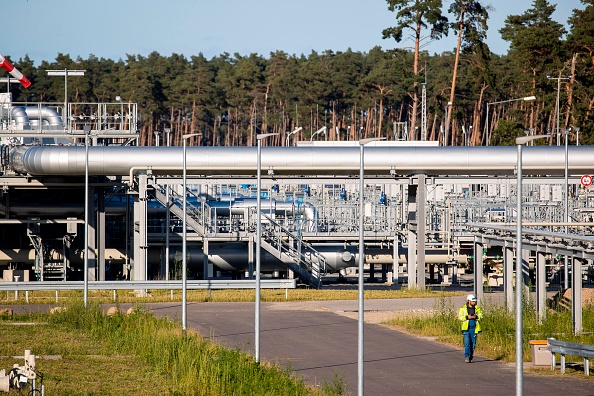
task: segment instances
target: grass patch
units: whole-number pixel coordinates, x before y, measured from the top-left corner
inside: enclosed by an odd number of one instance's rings
[[[359,297],[356,289],[351,290],[339,289],[261,289],[261,302],[301,301],[355,300]],[[181,290],[149,290],[145,296],[139,296],[134,291],[126,290],[116,290],[114,299],[114,291],[108,290],[90,290],[88,296],[89,301],[100,303],[137,303],[181,301],[182,297]],[[83,291],[32,291],[28,292],[28,303],[26,293],[21,291],[18,296],[18,300],[14,300],[14,292],[6,292],[1,300],[8,304],[50,304],[61,303],[75,299],[83,300]],[[187,298],[188,302],[253,302],[255,298],[255,292],[251,289],[228,289],[224,290],[187,290]],[[463,295],[463,292],[447,292],[442,290],[434,291],[430,289],[420,290],[403,288],[401,289],[365,290],[365,299],[418,298]]]
[[[64,311],[51,314],[31,314],[0,318],[0,330],[4,344],[0,367],[9,369],[14,362],[22,365],[23,361],[16,360],[12,357],[22,355],[25,349],[29,349],[38,356],[51,355],[62,355],[59,360],[37,359],[37,369],[43,373],[46,395],[120,395],[124,394],[155,395],[340,395],[343,388],[341,379],[336,379],[317,388],[310,386],[301,378],[291,373],[289,369],[274,365],[256,363],[251,356],[237,349],[230,350],[205,339],[193,332],[182,333],[180,324],[164,319],[160,319],[141,309],[128,316],[120,314],[109,316],[102,313],[96,303],[85,309],[81,303],[73,303]],[[34,325],[16,326],[16,322],[34,322]]]
[[[541,324],[537,323],[535,308],[530,302],[525,302],[523,308],[523,352],[524,360],[528,362],[532,359],[529,340],[542,339],[553,337],[560,340],[594,345],[594,334],[590,333],[594,330],[594,309],[585,307],[583,311],[583,323],[584,333],[580,335],[573,335],[571,311],[549,312]],[[476,350],[477,354],[493,359],[509,362],[515,362],[515,312],[508,312],[504,307],[491,303],[487,300],[482,306],[484,317],[481,324],[483,330],[478,339]],[[419,315],[401,314],[385,322],[385,324],[400,327],[411,333],[426,336],[434,337],[439,341],[463,347],[463,341],[457,316],[460,307],[454,306],[449,299],[440,298],[433,312],[426,313]],[[568,356],[568,361],[582,361],[577,357],[573,358]]]

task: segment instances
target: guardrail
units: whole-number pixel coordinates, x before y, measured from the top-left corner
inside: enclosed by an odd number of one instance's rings
[[[153,280],[149,281],[87,281],[89,290],[145,290],[152,289],[173,290],[182,289],[182,280],[172,280],[166,281]],[[0,291],[25,291],[48,290],[83,290],[85,285],[84,281],[59,281],[55,282],[0,282]],[[190,290],[205,289],[256,289],[256,280],[251,280],[188,280],[185,287]],[[281,289],[296,288],[296,279],[264,279],[260,281],[260,288],[277,289]]]
[[[565,355],[569,355],[582,357],[584,360],[584,374],[589,376],[589,358],[594,358],[594,346],[590,345],[570,342],[559,341],[554,338],[548,338],[548,350],[552,353],[551,366],[552,370],[554,370],[556,366],[556,353],[561,354],[560,364],[561,362],[561,373],[565,373]]]

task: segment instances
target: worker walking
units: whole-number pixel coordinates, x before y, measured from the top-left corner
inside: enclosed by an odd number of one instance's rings
[[[473,358],[474,351],[476,346],[477,334],[481,332],[480,322],[483,317],[482,309],[477,305],[477,301],[475,295],[469,294],[466,303],[459,309],[458,319],[460,320],[464,343],[464,355],[466,363],[471,363]]]

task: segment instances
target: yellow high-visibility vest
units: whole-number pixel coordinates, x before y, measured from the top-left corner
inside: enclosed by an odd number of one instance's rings
[[[469,321],[467,318],[468,312],[467,308],[467,304],[464,304],[459,311],[458,318],[461,322],[461,331],[467,331],[469,327]],[[476,323],[475,332],[476,333],[482,332],[480,324],[480,321],[483,317],[482,309],[477,305],[475,307],[475,313],[477,317],[475,320]]]

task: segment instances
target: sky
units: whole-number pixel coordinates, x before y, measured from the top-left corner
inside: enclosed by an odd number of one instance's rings
[[[91,55],[114,60],[125,59],[127,54],[146,56],[154,51],[166,57],[174,53],[189,57],[202,53],[208,60],[224,53],[246,55],[254,53],[266,57],[272,52],[283,51],[291,55],[307,55],[314,51],[319,53],[330,50],[336,53],[348,50],[367,52],[377,45],[386,49],[412,47],[413,41],[406,38],[399,43],[392,39],[382,39],[382,30],[396,25],[396,13],[389,11],[387,0],[57,0],[10,0],[2,5],[2,21],[0,25],[0,53],[14,62],[28,54],[37,66],[42,60],[53,61],[59,53],[86,59]],[[487,42],[494,53],[507,54],[509,44],[502,40],[498,31],[508,15],[520,15],[532,6],[533,0],[490,0],[493,9],[490,14]],[[552,18],[565,26],[574,8],[584,9],[584,5],[578,0],[548,0],[552,4],[558,4]],[[455,49],[456,35],[451,31],[449,37],[423,47],[432,54]],[[451,0],[444,0],[444,9],[450,4]]]

